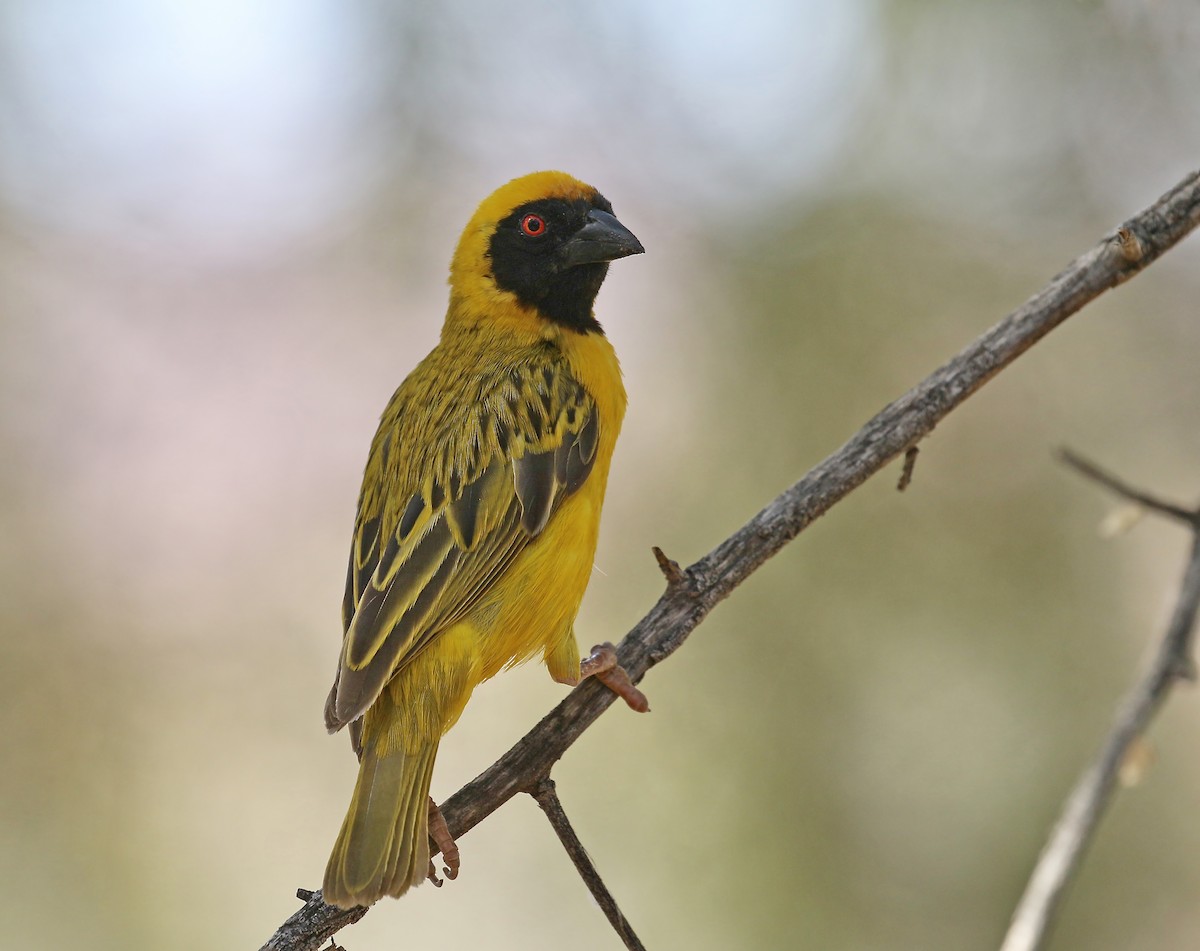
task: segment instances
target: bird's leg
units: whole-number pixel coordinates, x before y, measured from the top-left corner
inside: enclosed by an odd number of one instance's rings
[[[589,656],[582,660],[580,666],[580,679],[595,677],[621,698],[633,709],[638,712],[646,712],[650,710],[648,700],[642,691],[635,686],[626,671],[617,662],[616,650],[611,643],[605,643],[594,646]]]
[[[446,865],[442,870],[448,879],[453,880],[457,878],[460,865],[459,849],[449,830],[445,819],[432,797],[429,797],[428,831],[430,837],[443,857]],[[433,860],[430,858],[428,877],[439,888],[443,884],[437,876]]]

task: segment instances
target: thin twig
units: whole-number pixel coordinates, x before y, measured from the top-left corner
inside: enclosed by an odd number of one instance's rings
[[[1133,487],[1066,447],[1062,447],[1058,453],[1060,460],[1087,477],[1126,499],[1161,514],[1184,522],[1189,525],[1195,525],[1198,517],[1196,512]]]
[[[671,559],[658,546],[653,546],[652,551],[661,570],[669,585],[677,585],[682,583],[686,580],[686,576],[677,562]]]
[[[918,446],[912,445],[905,450],[902,469],[897,485],[897,491],[903,492],[908,488],[911,483],[916,461],[920,450]]]
[[[1173,614],[1152,664],[1125,698],[1100,753],[1078,780],[1035,867],[1025,891],[1015,911],[1000,951],[1034,951],[1042,947],[1066,888],[1078,870],[1083,855],[1116,788],[1120,770],[1134,744],[1139,741],[1174,684],[1181,679],[1195,680],[1192,639],[1200,598],[1200,512],[1190,513],[1174,505],[1156,502],[1148,506],[1173,518],[1183,514],[1193,529],[1193,546]],[[1130,487],[1077,457],[1065,457],[1072,466],[1124,496],[1146,503],[1151,497]]]
[[[1140,272],[1200,224],[1200,172],[1194,172],[1122,227],[1134,237],[1142,254],[1131,262],[1115,229],[1050,281],[1048,285],[918,385],[879,412],[843,446],[761,510],[748,523],[685,571],[687,584],[671,585],[618,646],[618,660],[637,684],[650,668],[675,652],[712,608],[805,528],[906,449],[930,433],[939,422],[1031,346],[1095,298]],[[590,679],[578,686],[497,762],[440,806],[455,840],[463,835],[549,769],[614,700],[614,693]],[[362,910],[312,909],[307,903],[264,946],[262,951],[316,951],[324,938],[361,916]],[[326,927],[322,938],[310,938]]]
[[[635,933],[600,876],[595,866],[574,830],[557,795],[554,781],[544,776],[529,791],[545,814],[584,882],[610,923],[629,951],[645,951],[645,947]]]

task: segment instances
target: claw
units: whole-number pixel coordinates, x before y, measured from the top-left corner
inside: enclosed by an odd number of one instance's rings
[[[634,685],[627,672],[619,664],[614,646],[607,642],[593,647],[590,655],[581,662],[580,670],[581,678],[594,677],[623,699],[629,707],[638,712],[648,712],[650,708],[648,700],[643,692]]]
[[[442,855],[446,863],[443,872],[448,880],[453,880],[457,878],[460,866],[460,854],[456,843],[450,832],[444,817],[430,796],[428,823],[429,835],[437,849]],[[441,887],[443,881],[439,879],[431,856],[428,877],[437,887]]]

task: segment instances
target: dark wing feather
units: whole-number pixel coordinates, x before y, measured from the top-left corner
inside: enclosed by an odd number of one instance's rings
[[[376,587],[373,579],[358,607],[346,637],[346,647],[333,710],[336,721],[346,723],[356,718],[375,699],[394,669],[396,662],[420,632],[454,574],[463,553],[454,545],[447,524],[443,519],[423,538],[386,587]],[[360,630],[366,636],[355,636]]]
[[[574,493],[586,480],[593,468],[596,456],[598,425],[593,414],[588,419],[576,437],[572,439],[569,447],[565,442],[559,454],[562,465],[561,480],[568,495]]]
[[[508,569],[520,552],[543,530],[563,498],[581,488],[593,466],[599,425],[592,400],[574,383],[548,397],[543,389],[527,387],[522,390],[538,401],[534,411],[481,420],[479,432],[505,434],[505,439],[492,444],[490,460],[481,470],[478,448],[466,464],[435,475],[406,503],[386,542],[378,513],[361,519],[352,553],[343,608],[345,636],[339,670],[326,707],[326,725],[332,732],[359,719],[399,668],[445,629],[465,616]],[[391,440],[393,461],[402,455],[397,440]],[[475,473],[463,473],[474,462]]]
[[[529,453],[514,462],[515,490],[523,511],[522,526],[529,535],[534,536],[540,533],[549,519],[558,487],[556,478],[555,451]]]
[[[349,560],[346,587],[342,610],[343,631],[348,627],[357,605],[363,594],[368,580],[374,571],[379,559],[380,527],[380,517],[366,519],[357,529]]]
[[[496,460],[475,480],[462,488],[458,497],[446,507],[445,517],[458,547],[465,552],[473,550],[486,534],[487,504],[488,499],[502,490],[500,483],[507,479],[506,461]]]

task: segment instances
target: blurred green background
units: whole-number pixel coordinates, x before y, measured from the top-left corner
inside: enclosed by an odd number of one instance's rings
[[[604,3],[0,0],[0,913],[6,946],[51,949],[256,948],[296,906],[295,888],[316,887],[355,778],[346,739],[325,736],[320,714],[334,667],[345,556],[364,454],[385,401],[439,333],[449,252],[475,204],[503,180],[540,167],[562,167],[600,187],[648,251],[614,267],[597,309],[623,360],[632,404],[614,466],[596,573],[577,627],[581,644],[621,637],[662,590],[650,545],[690,563],[847,438],[864,420],[1037,289],[1069,260],[1195,167],[1200,155],[1200,9],[1194,0],[792,0],[725,6],[615,0]],[[895,493],[896,467],[862,488],[753,577],[644,683],[655,711],[644,719],[614,707],[556,770],[564,806],[649,948],[958,949],[996,947],[1049,825],[1168,616],[1188,541],[1173,527],[1146,521],[1114,542],[1096,534],[1111,502],[1051,460],[1065,442],[1144,485],[1189,500],[1200,476],[1200,242],[1195,240],[1085,311],[974,397],[925,442],[910,491]],[[1199,698],[1183,690],[1153,729],[1154,762],[1141,786],[1120,794],[1065,908],[1052,948],[1180,949],[1200,934]],[[460,881],[382,905],[338,940],[353,951],[405,947],[613,949],[616,941],[532,801],[520,798],[465,838]],[[443,745],[433,791],[442,799],[491,762],[563,694],[538,665],[488,683]]]

